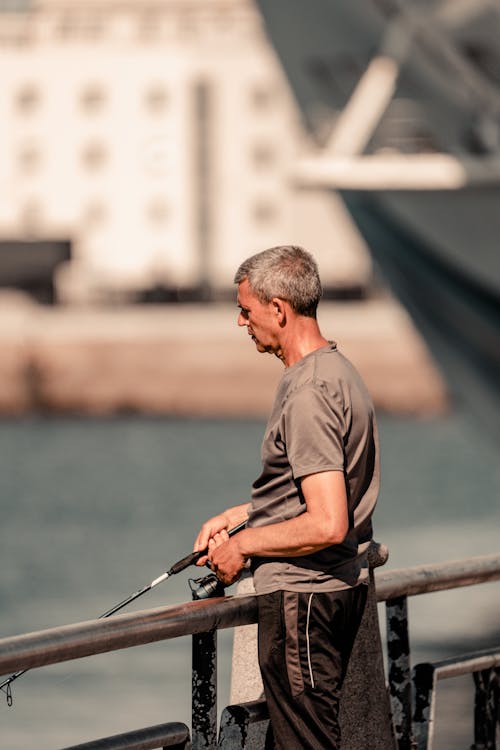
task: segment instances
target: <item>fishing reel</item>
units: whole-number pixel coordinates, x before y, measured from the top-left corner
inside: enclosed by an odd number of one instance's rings
[[[219,596],[224,596],[225,590],[224,584],[219,580],[215,574],[210,574],[204,577],[196,579],[189,579],[189,585],[191,589],[193,600],[199,600]]]

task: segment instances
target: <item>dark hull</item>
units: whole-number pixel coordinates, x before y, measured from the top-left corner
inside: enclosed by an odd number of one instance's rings
[[[500,438],[500,250],[500,182],[486,187],[472,187],[461,190],[362,190],[343,190],[342,196],[386,281],[413,317],[446,378],[455,401],[474,414]],[[490,94],[500,89],[493,72],[473,66],[471,80],[460,80],[453,57],[472,49],[471,34],[476,45],[498,39],[499,18],[486,17],[482,23],[454,24],[453,30],[428,26],[434,37],[441,32],[452,50],[452,65],[424,33],[417,34],[408,55],[402,61],[394,97],[363,153],[374,154],[388,148],[405,153],[438,152],[487,160],[493,155],[482,130],[485,121],[496,115],[497,100]],[[279,54],[307,126],[316,141],[323,144],[334,126],[335,116],[344,107],[371,58],[383,48],[396,5],[391,1],[358,3],[351,0],[316,0],[308,4],[298,0],[262,0],[259,4],[272,42]],[[397,121],[398,102],[413,114],[413,122]],[[489,92],[491,105],[487,103],[484,94]]]

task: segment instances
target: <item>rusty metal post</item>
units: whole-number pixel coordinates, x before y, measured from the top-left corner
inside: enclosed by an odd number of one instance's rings
[[[221,716],[218,750],[248,750],[248,748],[263,747],[265,735],[269,719],[266,701],[257,700],[226,707]]]
[[[476,690],[475,695],[474,726],[474,741],[473,750],[494,750],[498,747],[496,743],[497,733],[500,739],[500,669],[488,669],[473,673]]]
[[[386,601],[387,627],[388,671],[391,704],[395,735],[399,750],[412,750],[415,746],[412,736],[411,718],[412,712],[412,691],[409,638],[408,629],[407,596],[402,596]]]
[[[434,728],[435,696],[436,681],[437,681],[435,664],[430,663],[417,664],[413,671],[413,681],[415,693],[415,705],[413,719],[413,729],[417,750],[427,750],[432,747]]]
[[[192,636],[192,750],[214,750],[217,746],[217,631],[213,630],[206,633],[196,634]]]

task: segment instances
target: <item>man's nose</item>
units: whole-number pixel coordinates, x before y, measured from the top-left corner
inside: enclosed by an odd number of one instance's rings
[[[240,312],[238,316],[237,323],[238,326],[242,327],[248,325],[248,319],[244,316],[243,312]]]

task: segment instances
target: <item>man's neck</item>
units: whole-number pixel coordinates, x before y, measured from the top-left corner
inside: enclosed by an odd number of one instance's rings
[[[294,322],[294,325],[289,329],[283,332],[283,339],[280,351],[277,355],[286,367],[290,367],[312,352],[327,345],[328,341],[320,332],[316,319],[303,317],[297,317]]]

